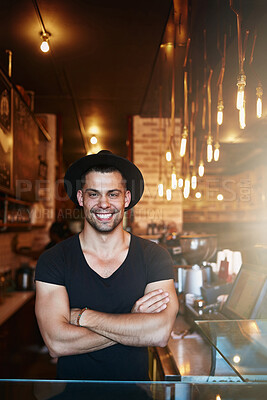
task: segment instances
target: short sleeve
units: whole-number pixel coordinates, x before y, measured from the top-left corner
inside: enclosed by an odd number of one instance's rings
[[[64,255],[61,246],[57,245],[52,248],[44,252],[39,258],[36,267],[35,276],[35,280],[53,284],[61,285],[65,286],[64,260]]]
[[[174,263],[168,251],[161,246],[153,242],[144,240],[143,243],[145,262],[147,270],[147,283],[150,283],[163,280],[174,279],[174,274],[173,267]]]

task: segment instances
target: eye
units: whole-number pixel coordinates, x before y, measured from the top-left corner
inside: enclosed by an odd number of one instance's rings
[[[118,198],[120,194],[119,192],[113,192],[109,194],[109,197],[112,198]]]
[[[98,196],[98,194],[94,192],[87,192],[88,197],[91,198],[97,198]]]

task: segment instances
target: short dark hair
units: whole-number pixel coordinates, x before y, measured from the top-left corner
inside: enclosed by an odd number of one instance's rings
[[[121,175],[125,184],[125,188],[127,188],[127,181],[124,175],[120,170],[113,166],[105,165],[101,165],[93,167],[92,167],[87,170],[81,177],[81,187],[82,189],[85,183],[86,175],[91,172],[109,173],[114,172],[119,172]]]

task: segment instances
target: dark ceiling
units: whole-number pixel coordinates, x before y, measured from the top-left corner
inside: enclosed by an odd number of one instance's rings
[[[140,109],[167,19],[170,11],[171,0],[137,0],[133,1],[117,0],[38,0],[37,4],[46,30],[51,33],[50,43],[52,52],[45,54],[40,51],[41,38],[40,34],[42,27],[36,11],[35,2],[28,0],[2,0],[1,5],[0,21],[1,27],[0,43],[1,51],[1,63],[7,71],[7,56],[4,51],[9,48],[13,53],[13,67],[12,78],[15,83],[35,92],[35,112],[55,113],[62,116],[64,161],[68,164],[86,153],[82,135],[83,129],[86,135],[91,126],[99,126],[99,143],[102,148],[107,148],[122,155],[126,155],[126,143],[128,127],[127,116],[140,114]]]
[[[12,50],[13,56],[12,81],[35,93],[35,113],[54,113],[60,116],[62,122],[64,167],[84,154],[89,149],[90,127],[99,126],[99,145],[123,156],[127,154],[128,117],[135,115],[150,116],[158,115],[158,75],[160,51],[160,44],[173,40],[173,5],[171,0],[52,0],[2,0],[0,18],[0,60],[2,68],[7,71],[8,61],[6,50]],[[229,0],[174,0],[178,52],[176,70],[176,116],[181,116],[183,107],[183,65],[185,54],[186,34],[191,37],[189,57],[192,61],[192,99],[195,94],[197,79],[201,89],[203,69],[203,29],[207,29],[207,50],[208,64],[213,70],[212,91],[216,93],[216,86],[221,64],[221,58],[217,46],[218,40],[222,41],[223,34],[227,33],[227,49],[224,85],[225,122],[220,132],[221,157],[219,162],[209,164],[208,173],[231,173],[263,158],[267,145],[265,107],[263,118],[257,121],[254,115],[255,92],[259,75],[264,91],[267,86],[267,41],[267,2],[263,0],[237,0],[232,3],[242,14],[242,29],[243,39],[245,28],[250,30],[247,47],[246,67],[247,81],[247,127],[242,132],[238,126],[238,119],[235,107],[236,79],[238,71],[237,52],[236,17],[231,9]],[[44,54],[40,50],[42,23],[50,34],[51,53]],[[257,36],[252,67],[248,64],[256,28]],[[206,133],[196,129],[199,146]],[[166,116],[170,117],[170,99],[167,98]],[[217,99],[214,93],[213,108],[216,113]],[[170,88],[170,77],[165,76],[165,84]],[[212,130],[216,129],[214,117]]]

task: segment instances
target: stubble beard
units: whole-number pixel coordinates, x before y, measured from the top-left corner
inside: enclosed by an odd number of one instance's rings
[[[97,213],[101,213],[100,209],[95,211],[93,210],[89,211],[85,216],[86,221],[98,232],[101,233],[107,233],[111,232],[120,224],[123,219],[123,213],[117,209],[112,210],[113,217],[112,215],[112,221],[108,222],[99,221],[95,215]]]

